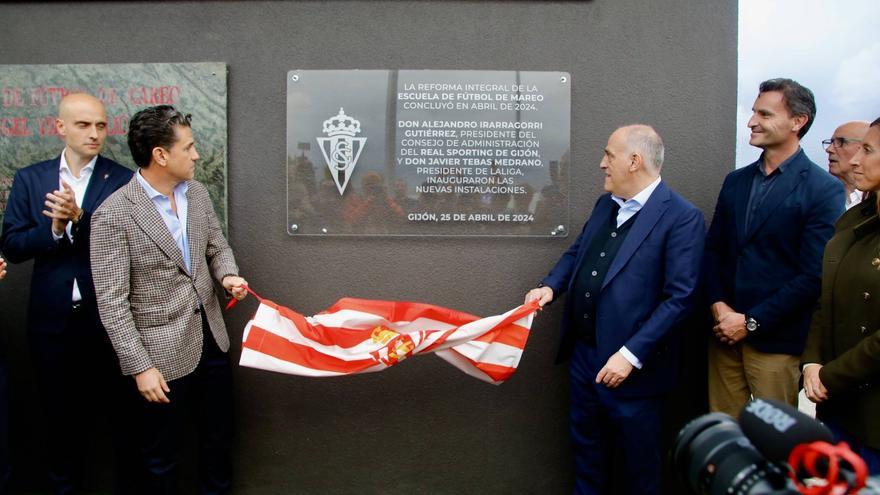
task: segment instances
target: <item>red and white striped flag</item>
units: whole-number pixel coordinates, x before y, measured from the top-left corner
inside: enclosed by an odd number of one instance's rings
[[[419,303],[367,300],[345,297],[323,312],[308,318],[290,309],[261,298],[255,317],[245,327],[240,365],[295,375],[322,377],[381,371],[402,361],[411,355],[433,353],[469,375],[499,385],[515,372],[527,341],[534,314],[538,307],[536,302],[521,306],[500,315],[483,318],[442,307]]]

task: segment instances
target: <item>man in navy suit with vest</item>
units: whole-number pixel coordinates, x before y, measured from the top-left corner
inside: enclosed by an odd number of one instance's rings
[[[105,418],[111,422],[119,421],[126,385],[107,335],[99,319],[90,266],[89,240],[91,216],[104,199],[130,180],[132,172],[120,164],[99,155],[107,135],[107,117],[103,104],[89,94],[67,94],[59,104],[56,128],[66,146],[59,157],[21,168],[15,175],[4,216],[0,248],[10,263],[34,260],[27,316],[29,343],[46,420],[45,455],[47,459],[50,482],[55,493],[75,493],[80,491],[83,459],[91,442],[89,426],[98,418]],[[134,454],[125,448],[125,428],[114,428],[113,435],[117,445],[116,461],[123,464],[132,463]],[[119,492],[131,492],[121,485],[115,489]]]
[[[605,189],[577,240],[564,254],[541,284],[526,295],[526,302],[537,299],[542,306],[568,290],[564,308],[559,363],[570,358],[570,426],[575,453],[577,494],[610,493],[611,460],[617,447],[622,449],[628,494],[660,494],[662,457],[661,446],[661,418],[664,396],[675,386],[681,337],[676,330],[691,308],[699,277],[705,229],[702,213],[660,180],[664,151],[661,138],[650,126],[634,125],[617,129],[609,138],[600,167],[605,174]]]
[[[751,397],[772,398],[797,406],[800,355],[804,350],[811,317],[820,293],[822,257],[825,245],[833,234],[835,222],[845,209],[844,188],[838,180],[809,160],[799,144],[815,119],[816,107],[813,92],[795,81],[781,78],[761,82],[748,124],[751,144],[763,152],[756,162],[728,174],[723,183],[707,238],[704,273],[707,296],[715,322],[708,352],[709,409],[736,416]]]

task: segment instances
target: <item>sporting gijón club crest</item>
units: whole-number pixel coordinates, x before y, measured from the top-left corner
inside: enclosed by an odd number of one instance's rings
[[[359,157],[364,148],[367,137],[355,137],[361,130],[359,121],[345,114],[341,107],[338,114],[323,122],[323,132],[329,137],[317,137],[322,154],[340,193],[342,195],[348,184]]]

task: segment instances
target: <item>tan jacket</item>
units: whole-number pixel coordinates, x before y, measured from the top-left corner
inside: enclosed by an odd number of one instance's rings
[[[232,252],[223,234],[207,191],[203,185],[195,181],[189,181],[187,230],[193,274],[187,273],[182,255],[156,208],[134,176],[131,181],[109,197],[93,215],[91,234],[91,262],[100,316],[120,361],[122,372],[131,376],[155,366],[167,381],[179,378],[191,373],[198,364],[202,350],[202,330],[200,304],[204,307],[211,332],[221,350],[228,351],[229,341],[213,281],[221,282],[226,275],[237,275],[238,271]]]
[[[880,359],[880,269],[880,236],[880,218],[877,213],[876,197],[872,196],[845,213],[837,222],[835,235],[827,244],[824,254],[820,306],[813,317],[803,362],[823,364],[819,376],[829,393],[829,399],[818,406],[817,411],[819,419],[834,419],[842,428],[873,448],[880,448]]]

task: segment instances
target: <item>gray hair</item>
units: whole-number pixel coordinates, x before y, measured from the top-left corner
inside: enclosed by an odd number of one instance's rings
[[[628,151],[640,154],[646,164],[655,172],[660,173],[664,159],[664,146],[661,137],[651,126],[639,124],[635,125],[626,126],[627,133],[626,138]]]

